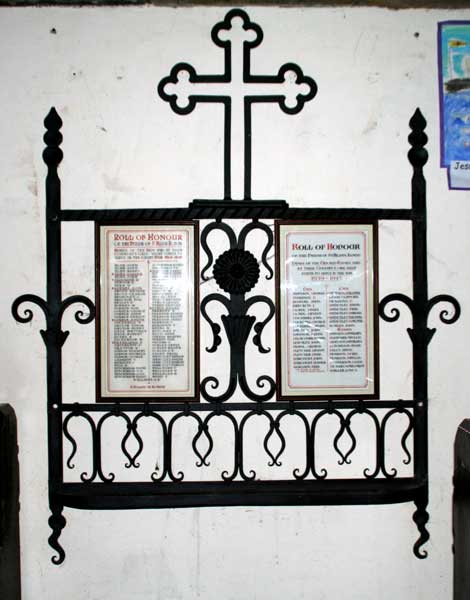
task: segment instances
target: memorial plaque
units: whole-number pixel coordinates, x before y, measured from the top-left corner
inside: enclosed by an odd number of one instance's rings
[[[166,224],[138,225],[113,224],[97,226],[96,234],[97,250],[97,399],[104,401],[111,398],[131,400],[142,399],[163,400],[196,399],[198,382],[197,337],[198,333],[196,276],[198,271],[197,265],[198,229],[194,222]]]
[[[279,399],[307,400],[313,397],[378,397],[377,223],[343,224],[283,221],[276,224],[278,315],[277,319],[278,345],[277,359]]]

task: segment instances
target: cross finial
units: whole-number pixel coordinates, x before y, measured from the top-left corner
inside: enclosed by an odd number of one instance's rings
[[[301,111],[305,104],[315,96],[317,87],[313,79],[304,75],[300,67],[293,63],[287,63],[281,66],[277,75],[251,75],[250,52],[262,42],[263,34],[261,28],[250,20],[246,12],[240,9],[233,9],[227,13],[224,20],[214,26],[211,35],[213,43],[224,49],[224,70],[223,74],[207,75],[198,75],[193,67],[187,63],[178,63],[171,70],[169,75],[161,80],[158,89],[159,96],[169,103],[173,111],[182,115],[190,114],[199,102],[214,103],[223,103],[225,112],[224,143],[224,199],[240,198],[251,200],[251,106],[255,103],[277,103],[283,112],[290,114],[296,114]],[[242,156],[240,161],[234,161],[237,154]]]
[[[243,29],[244,37],[243,41],[246,48],[252,49],[260,45],[263,39],[263,32],[260,26],[250,21],[249,17],[246,12],[240,9],[233,9],[228,12],[223,21],[215,25],[212,30],[211,35],[212,41],[217,45],[221,47],[230,49],[231,41],[231,33],[238,29]],[[227,66],[230,70],[230,65]]]

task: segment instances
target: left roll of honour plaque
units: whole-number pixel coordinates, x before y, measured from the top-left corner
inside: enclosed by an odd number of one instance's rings
[[[198,288],[196,279],[198,271],[198,227],[196,222],[165,223],[160,222],[151,224],[109,224],[96,226],[96,294],[97,308],[96,337],[97,401],[106,401],[110,399],[163,401],[198,400]]]

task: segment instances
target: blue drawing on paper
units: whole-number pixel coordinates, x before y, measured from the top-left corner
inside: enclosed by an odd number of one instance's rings
[[[448,171],[449,187],[453,189],[470,189],[470,22],[466,21],[439,23],[439,57],[441,116],[441,165],[447,167]]]

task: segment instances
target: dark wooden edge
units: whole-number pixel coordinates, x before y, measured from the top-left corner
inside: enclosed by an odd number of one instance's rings
[[[462,496],[470,499],[470,419],[465,419],[459,424],[454,441],[454,471],[453,476],[454,498]]]
[[[4,600],[20,600],[21,596],[20,530],[19,517],[20,505],[19,498],[20,490],[17,431],[17,420],[13,407],[8,404],[0,404],[0,597]]]
[[[453,600],[468,600],[470,593],[470,576],[469,563],[470,541],[470,419],[465,419],[459,424],[456,434],[454,444],[453,500],[452,506],[453,566]]]
[[[95,222],[95,304],[96,308],[95,327],[95,389],[97,402],[137,402],[141,403],[150,402],[154,403],[179,402],[199,402],[200,398],[199,388],[200,380],[200,375],[199,304],[199,222],[195,220],[177,221],[134,221],[118,220],[116,221],[109,221]],[[113,396],[107,397],[101,395],[101,312],[100,299],[101,295],[100,278],[100,227],[105,226],[127,226],[129,225],[150,227],[155,226],[167,226],[190,225],[194,228],[193,244],[194,272],[194,378],[195,392],[194,396],[182,397],[169,396],[165,397],[140,396],[118,397]]]
[[[340,399],[356,400],[363,399],[380,399],[380,387],[379,318],[378,312],[379,298],[378,284],[379,280],[378,270],[379,266],[378,253],[378,219],[362,219],[345,221],[329,220],[275,220],[275,283],[276,317],[276,375],[277,401],[320,401]],[[282,395],[282,381],[281,354],[282,350],[281,337],[280,268],[280,226],[285,225],[321,225],[372,225],[372,238],[373,247],[372,251],[373,269],[373,308],[374,312],[373,319],[374,333],[373,337],[374,345],[374,391],[369,394],[331,394],[327,395],[315,394],[304,396]]]

